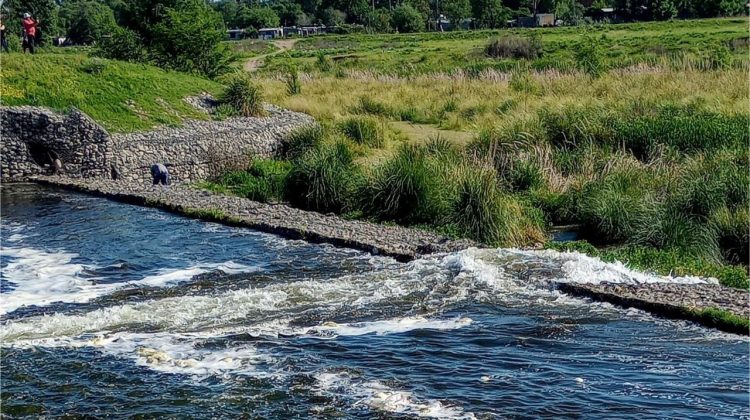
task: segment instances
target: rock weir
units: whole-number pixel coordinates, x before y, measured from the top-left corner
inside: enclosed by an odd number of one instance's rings
[[[718,316],[712,311],[717,309],[731,314],[746,321],[750,318],[749,294],[747,290],[735,289],[718,285],[703,284],[652,283],[633,285],[605,283],[599,284],[558,283],[558,289],[565,293],[611,303],[620,306],[641,309],[668,318],[689,320],[710,327],[736,334],[750,335],[747,325],[741,325]]]
[[[398,226],[390,226],[360,221],[347,220],[335,215],[301,210],[281,204],[266,204],[239,197],[223,195],[179,185],[167,187],[158,186],[152,187],[142,183],[125,182],[99,179],[77,179],[52,176],[38,176],[33,181],[133,204],[154,207],[184,215],[253,229],[293,239],[300,239],[316,243],[327,243],[337,246],[361,250],[378,255],[390,256],[400,261],[408,261],[430,253],[455,251],[477,245],[467,240],[456,241],[431,232]]]
[[[392,257],[403,263],[431,253],[452,252],[480,245],[470,240],[453,240],[435,233],[398,226],[390,226],[361,221],[347,220],[332,214],[324,214],[293,208],[283,204],[266,204],[239,197],[223,195],[179,185],[169,187],[153,186],[140,182],[129,182],[100,179],[86,179],[51,176],[36,176],[32,181],[128,203],[158,208],[186,216],[254,229],[292,239],[299,239],[317,243],[326,243]],[[710,310],[719,309],[746,320],[750,317],[749,291],[708,284],[651,283],[634,285],[605,284],[556,283],[556,287],[564,293],[610,303],[625,307],[633,307],[669,318],[690,320],[706,326],[737,334],[748,334],[748,328],[716,316]]]

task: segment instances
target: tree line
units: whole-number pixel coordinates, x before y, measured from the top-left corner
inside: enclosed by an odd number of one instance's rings
[[[511,19],[542,13],[553,13],[566,24],[573,25],[585,22],[587,16],[597,16],[603,8],[612,8],[619,19],[627,21],[638,20],[665,20],[675,18],[702,18],[739,15],[747,12],[747,0],[267,0],[218,0],[212,4],[221,14],[228,27],[255,30],[266,27],[322,24],[328,26],[358,25],[373,32],[412,32],[430,29],[429,23],[442,15],[453,23],[471,19],[474,28],[498,28],[506,26]]]

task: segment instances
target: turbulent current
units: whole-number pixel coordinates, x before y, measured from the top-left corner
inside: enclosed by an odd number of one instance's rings
[[[702,282],[696,278],[660,278],[579,255],[502,249],[472,249],[403,263],[350,250],[281,239],[270,235],[180,217],[162,212],[30,185],[16,185],[2,188],[2,238],[0,296],[2,356],[2,413],[10,417],[70,416],[237,418],[508,418],[568,417],[585,418],[748,418],[748,339],[701,328],[690,323],[656,319],[643,312],[569,297],[555,291],[554,282]]]

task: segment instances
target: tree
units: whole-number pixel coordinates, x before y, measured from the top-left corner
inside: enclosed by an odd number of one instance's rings
[[[472,9],[473,15],[479,25],[479,26],[487,28],[496,28],[504,26],[511,15],[510,10],[504,6],[500,0],[472,0]]]
[[[469,0],[442,0],[442,11],[452,24],[454,28],[459,29],[462,20],[470,16],[471,16],[471,8]]]
[[[226,30],[221,16],[215,11],[203,0],[179,0],[174,7],[166,9],[162,21],[155,25],[153,32],[154,38],[150,40],[151,48],[149,52],[154,60],[161,66],[187,72],[196,72],[210,77],[214,77],[228,70],[228,66],[231,56],[227,48],[221,44],[226,35]]]
[[[268,7],[253,7],[251,8],[245,8],[242,13],[240,26],[244,28],[252,28],[257,29],[273,27],[278,27],[280,24],[280,19],[274,10]]]
[[[90,44],[101,40],[103,35],[109,35],[114,31],[116,24],[113,11],[106,4],[91,0],[75,0],[65,2],[59,10],[59,17],[61,25],[66,32],[67,36],[73,43],[80,44]]]
[[[278,16],[283,26],[291,26],[296,25],[300,17],[303,13],[302,7],[297,3],[291,0],[281,0],[274,2],[271,6]]]
[[[56,35],[61,32],[59,25],[57,11],[57,6],[54,0],[6,0],[3,5],[7,12],[4,21],[6,25],[8,34],[17,34],[20,36],[22,32],[21,20],[24,13],[31,13],[34,18],[39,22],[39,33],[38,38],[41,36],[46,37]]]
[[[584,6],[575,0],[556,0],[555,11],[556,18],[561,20],[569,25],[577,25],[582,20],[585,11]]]
[[[321,12],[321,20],[324,25],[331,27],[339,26],[344,24],[346,19],[346,14],[339,10],[332,7],[328,7]]]
[[[392,16],[387,9],[380,8],[372,11],[368,15],[367,20],[367,24],[370,29],[375,32],[380,33],[389,33],[393,31]]]
[[[400,32],[408,33],[411,32],[418,32],[424,30],[425,22],[422,15],[413,7],[407,4],[402,4],[393,9],[392,19],[394,27]]]
[[[674,18],[678,12],[676,7],[672,0],[653,0],[651,4],[651,14],[654,19],[661,20],[668,20]]]

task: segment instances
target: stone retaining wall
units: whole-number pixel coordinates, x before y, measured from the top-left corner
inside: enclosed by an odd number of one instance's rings
[[[167,163],[175,181],[193,181],[202,180],[219,173],[226,167],[232,167],[247,163],[248,156],[271,157],[280,141],[289,131],[314,122],[310,116],[269,106],[267,118],[232,118],[222,121],[188,121],[180,128],[162,127],[152,131],[112,135],[83,113],[74,109],[66,116],[44,108],[26,107],[0,107],[2,135],[0,178],[4,181],[21,181],[35,175],[50,174],[52,160],[59,158],[63,163],[65,176],[87,178],[114,178],[144,182],[150,178],[149,167],[156,162]]]
[[[23,179],[50,171],[53,160],[59,158],[64,164],[64,169],[69,176],[86,177],[109,177],[108,145],[110,136],[103,128],[83,113],[75,109],[66,115],[62,115],[47,109],[31,107],[18,107],[14,108],[0,107],[0,137],[0,176],[3,181]]]

